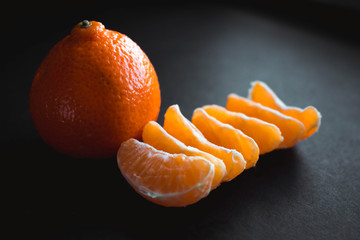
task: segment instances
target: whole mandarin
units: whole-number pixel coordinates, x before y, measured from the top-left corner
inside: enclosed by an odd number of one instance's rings
[[[33,80],[29,100],[30,113],[35,127],[44,141],[55,149],[69,156],[80,158],[106,158],[115,156],[122,142],[131,138],[141,139],[142,130],[147,122],[157,120],[161,102],[159,83],[155,70],[148,57],[137,44],[128,37],[118,32],[105,29],[104,25],[99,22],[84,20],[73,28],[70,34],[60,41],[52,48],[39,67]]]

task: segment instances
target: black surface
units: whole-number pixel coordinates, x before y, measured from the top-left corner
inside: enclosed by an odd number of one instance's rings
[[[360,108],[360,51],[356,26],[353,22],[346,22],[346,13],[353,14],[350,10],[342,10],[338,23],[347,25],[341,32],[338,26],[331,28],[321,17],[321,7],[318,17],[300,18],[303,7],[296,12],[267,10],[258,6],[238,5],[232,3],[223,5],[175,6],[145,8],[97,7],[79,7],[67,12],[61,7],[45,12],[34,10],[36,14],[26,14],[4,27],[6,33],[2,38],[4,49],[1,70],[1,150],[3,156],[6,192],[4,196],[10,203],[4,206],[11,214],[8,220],[15,228],[11,235],[25,234],[27,238],[66,239],[149,239],[157,238],[210,239],[360,239],[360,156],[358,148],[360,144],[359,130]],[[74,25],[84,19],[99,20],[108,28],[127,34],[147,53],[157,72],[162,90],[162,104],[159,122],[162,123],[165,110],[169,105],[177,103],[186,117],[190,118],[194,109],[205,104],[225,104],[227,95],[231,92],[246,96],[250,82],[257,79],[267,82],[287,104],[302,107],[313,104],[322,114],[322,124],[318,133],[291,149],[275,151],[261,157],[256,167],[243,173],[233,181],[223,184],[206,198],[186,208],[165,208],[148,202],[134,192],[118,171],[115,159],[97,160],[77,160],[59,154],[43,143],[32,124],[28,110],[28,95],[34,73],[49,49],[69,32]]]

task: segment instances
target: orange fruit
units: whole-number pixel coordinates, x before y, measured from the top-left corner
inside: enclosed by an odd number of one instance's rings
[[[264,121],[257,118],[249,117],[244,114],[236,112],[229,111],[222,107],[217,105],[208,105],[201,108],[207,113],[221,122],[231,125],[235,128],[241,130],[245,134],[255,140],[256,143],[260,150],[260,154],[264,154],[272,151],[278,147],[283,140],[281,133],[278,127],[273,124]]]
[[[200,130],[207,140],[217,145],[227,148],[236,150],[242,154],[246,162],[246,169],[255,166],[255,165],[259,158],[259,149],[255,141],[251,138],[238,129],[236,129],[230,125],[221,122],[216,119],[208,114],[203,110],[203,109],[199,108],[194,111],[192,118],[192,123]]]
[[[122,174],[127,181],[135,190],[138,193],[151,202],[165,206],[173,206],[178,207],[193,204],[209,194],[215,170],[213,164],[209,161],[202,157],[190,157],[183,154],[171,154],[158,150],[147,144],[134,139],[129,139],[121,144],[117,155],[119,168]]]
[[[280,144],[278,148],[288,148],[294,146],[302,137],[304,133],[305,129],[304,125],[299,121],[291,117],[285,115],[273,109],[269,108],[240,96],[233,94],[229,94],[227,102],[226,109],[236,112],[240,112],[250,117],[255,117],[275,125],[279,128],[284,139]]]
[[[182,153],[188,156],[197,156],[202,157],[214,164],[215,172],[213,180],[211,189],[215,189],[218,185],[219,186],[223,179],[226,174],[226,169],[225,165],[223,161],[208,153],[199,150],[190,146],[187,146],[183,143],[169,134],[157,123],[153,121],[148,122],[143,129],[142,137],[143,141],[148,144],[159,150],[173,154],[178,154]]]
[[[246,166],[246,162],[241,154],[237,151],[232,149],[228,149],[214,144],[208,141],[198,129],[187,119],[181,114],[180,110],[178,105],[171,105],[167,110],[165,114],[164,124],[164,128],[168,133],[182,142],[186,145],[194,147],[202,151],[207,152],[222,160],[226,167],[227,174],[222,181],[229,181],[233,179],[241,173],[242,173]]]
[[[274,109],[280,112],[285,115],[292,117],[298,120],[303,123],[305,127],[305,131],[300,140],[303,140],[309,137],[315,133],[319,129],[321,121],[321,115],[319,111],[313,106],[309,106],[304,109],[302,109],[295,107],[286,106],[272,90],[266,83],[259,81],[252,82],[252,86],[249,91],[249,99],[250,99],[263,105],[264,106]]]
[[[31,87],[29,103],[31,116],[35,126],[40,135],[45,142],[60,152],[74,157],[93,158],[104,158],[116,156],[120,143],[130,138],[141,138],[142,129],[148,121],[157,119],[160,107],[160,90],[156,73],[149,59],[139,46],[128,37],[116,31],[107,30],[100,22],[90,21],[83,21],[72,29],[71,33],[53,47],[40,65],[36,73]]]

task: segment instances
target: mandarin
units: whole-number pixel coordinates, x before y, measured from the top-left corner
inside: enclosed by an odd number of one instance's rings
[[[212,143],[206,139],[199,129],[186,118],[182,114],[180,110],[178,105],[171,105],[167,110],[165,114],[164,125],[163,127],[165,131],[185,144],[185,145],[194,147],[202,151],[209,153],[214,156],[222,160],[226,167],[227,175],[223,179],[223,181],[229,181],[233,179],[243,172],[246,166],[246,162],[243,157],[241,153],[240,153],[234,149],[229,149]]]
[[[31,88],[29,101],[30,113],[35,127],[44,141],[55,149],[70,156],[84,158],[106,158],[115,156],[122,142],[130,138],[141,139],[142,129],[146,123],[152,120],[157,120],[161,100],[158,79],[154,68],[147,56],[136,43],[126,36],[118,32],[106,29],[100,22],[84,20],[73,28],[70,34],[60,41],[52,48],[39,67],[35,75]]]
[[[246,169],[248,169],[255,166],[259,158],[259,150],[258,146],[254,140],[250,137],[244,134],[241,130],[237,129],[230,125],[222,122],[211,116],[202,108],[198,108],[194,110],[192,118],[192,123],[200,130],[207,140],[217,145],[230,149],[234,149],[242,154],[246,163]]]
[[[222,107],[218,105],[207,105],[202,107],[209,115],[215,118],[221,122],[228,124],[241,131],[248,136],[254,139],[259,148],[261,154],[268,153],[276,149],[283,140],[283,138],[279,129],[279,128],[272,124],[264,121],[257,118],[249,117],[242,113],[229,111]]]
[[[135,191],[148,200],[157,204],[170,207],[177,207],[186,206],[194,203],[207,196],[211,189],[215,171],[214,164],[202,157],[196,156],[189,157],[183,154],[172,154],[158,150],[147,144],[132,138],[121,144],[117,156],[119,168],[122,174],[129,184],[133,187]]]
[[[278,148],[289,148],[294,146],[302,137],[304,133],[305,129],[304,125],[298,120],[294,118],[285,115],[276,110],[269,108],[245,98],[234,94],[230,94],[227,101],[226,106],[227,110],[236,112],[240,112],[250,117],[258,118],[269,123],[273,124],[279,128],[284,139],[279,145]]]
[[[210,154],[206,152],[201,151],[196,148],[186,145],[174,137],[169,134],[157,123],[151,120],[143,129],[142,138],[144,142],[150,145],[156,149],[172,154],[178,154],[182,153],[188,156],[197,156],[202,157],[214,164],[215,172],[213,180],[211,189],[214,189],[219,186],[223,179],[227,174],[225,165],[223,161]]]
[[[318,131],[321,123],[321,115],[319,111],[313,106],[309,106],[303,109],[297,107],[287,106],[275,93],[267,84],[261,81],[255,81],[251,83],[251,87],[249,90],[249,99],[262,105],[276,110],[280,112],[285,115],[292,117],[298,120],[303,123],[305,127],[305,131],[302,137],[301,136],[301,140],[308,138]]]

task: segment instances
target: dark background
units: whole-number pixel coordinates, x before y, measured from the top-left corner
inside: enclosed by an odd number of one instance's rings
[[[162,5],[156,2],[146,5],[105,1],[94,4],[89,2],[26,4],[11,3],[2,9],[2,15],[11,14],[2,20],[1,109],[1,148],[4,176],[4,190],[6,221],[13,228],[7,228],[14,239],[20,239],[19,234],[28,238],[47,239],[206,239],[360,239],[360,156],[359,152],[360,86],[360,60],[359,5],[354,1],[328,1],[270,1],[231,1]],[[108,28],[128,35],[147,53],[157,72],[161,86],[162,106],[158,122],[163,123],[163,114],[168,106],[177,103],[186,117],[190,118],[194,108],[207,104],[225,105],[227,95],[232,92],[245,96],[252,80],[266,81],[286,104],[302,107],[313,105],[322,113],[322,124],[319,132],[309,139],[299,143],[292,149],[280,150],[261,156],[257,166],[245,172],[232,181],[223,184],[206,198],[186,208],[165,208],[148,202],[134,192],[121,175],[117,167],[115,158],[102,160],[74,159],[59,154],[43,143],[33,126],[28,109],[28,95],[32,80],[38,66],[52,46],[69,33],[72,27],[83,19],[100,21]]]

